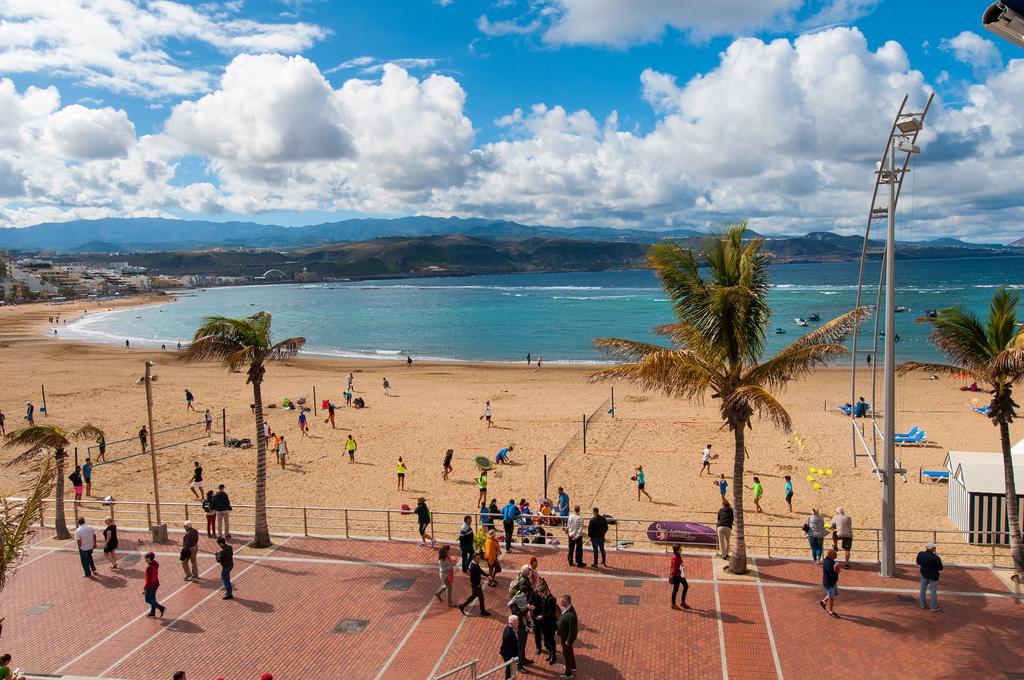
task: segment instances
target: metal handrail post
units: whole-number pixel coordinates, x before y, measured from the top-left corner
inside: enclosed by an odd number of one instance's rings
[[[309,537],[308,526],[308,522],[307,507],[302,507],[303,515],[303,522],[304,536]]]
[[[344,525],[345,537],[349,539],[349,522],[348,509],[344,509]]]

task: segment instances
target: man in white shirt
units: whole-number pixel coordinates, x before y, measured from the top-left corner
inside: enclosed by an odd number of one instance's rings
[[[711,444],[708,442],[702,453],[702,467],[698,476],[700,476],[706,470],[711,477],[710,464],[712,459]]]
[[[576,504],[567,519],[568,547],[568,562],[569,566],[585,567],[583,560],[583,519],[580,513],[580,506]]]
[[[833,537],[834,549],[839,549],[840,545],[845,554],[845,566],[849,568],[850,562],[850,554],[852,546],[853,537],[852,526],[852,518],[845,514],[843,507],[838,507],[835,515],[832,519],[833,527]]]
[[[75,537],[79,552],[81,562],[84,572],[84,577],[90,577],[97,572],[92,553],[96,546],[96,533],[93,527],[87,524],[84,517],[79,517],[78,522],[78,526],[75,532]]]

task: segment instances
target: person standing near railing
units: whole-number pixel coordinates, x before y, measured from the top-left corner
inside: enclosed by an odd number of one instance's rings
[[[936,553],[936,543],[930,542],[925,545],[925,550],[918,553],[916,561],[920,568],[921,577],[920,581],[919,604],[922,609],[929,608],[926,603],[926,593],[930,589],[930,611],[935,612],[942,611],[938,603],[937,590],[938,583],[943,566],[941,559]]]
[[[209,538],[214,538],[216,535],[216,511],[213,506],[213,500],[214,492],[210,490],[206,492],[206,497],[201,504],[206,517],[207,525],[207,533]]]
[[[852,518],[844,512],[844,508],[838,507],[832,520],[833,528],[833,548],[838,551],[840,544],[845,554],[845,562],[844,566],[850,567],[850,555],[853,541]]]
[[[460,526],[458,539],[461,555],[461,571],[467,574],[474,550],[474,533],[472,527],[472,516],[465,515],[463,524]]]
[[[592,567],[598,568],[598,557],[600,552],[601,566],[606,566],[605,539],[608,529],[608,522],[606,518],[600,514],[599,509],[595,507],[587,529],[588,536],[591,542],[593,553],[593,558]]]
[[[513,498],[510,498],[507,504],[502,508],[501,512],[505,537],[506,552],[511,552],[512,544],[516,529],[515,521],[521,513]]]
[[[716,533],[718,540],[718,548],[721,559],[725,560],[729,559],[731,541],[731,534],[734,521],[734,512],[728,500],[723,495],[722,502],[722,507],[718,510],[717,517]]]
[[[580,507],[576,505],[567,520],[568,550],[568,566],[584,567],[583,558],[583,518],[579,515]]]
[[[217,536],[227,539],[231,539],[230,530],[230,513],[232,508],[230,503],[230,499],[225,490],[225,485],[221,484],[218,487],[218,492],[212,496],[212,504],[213,508],[216,513],[217,531]]]
[[[180,553],[180,557],[185,581],[198,581],[199,579],[197,560],[199,540],[199,535],[197,530],[193,526],[191,521],[186,520],[183,526],[185,531],[182,541],[182,548]]]
[[[810,547],[812,558],[812,563],[817,564],[822,558],[823,542],[826,532],[823,519],[819,514],[817,508],[812,508],[812,511],[802,528],[807,536]]]

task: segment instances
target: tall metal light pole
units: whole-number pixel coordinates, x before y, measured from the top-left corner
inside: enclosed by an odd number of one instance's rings
[[[162,522],[159,492],[157,463],[156,458],[155,431],[153,415],[152,383],[158,378],[150,373],[155,362],[147,360],[145,364],[145,375],[142,379],[145,385],[146,392],[149,435],[149,444],[151,460],[156,517],[156,524],[151,529],[154,542],[167,542],[167,527]]]
[[[888,156],[889,192],[887,233],[884,265],[886,269],[885,290],[885,315],[884,368],[883,382],[884,387],[883,464],[882,532],[886,540],[881,541],[880,571],[882,576],[891,577],[895,575],[896,558],[895,553],[895,537],[895,319],[895,234],[896,192],[896,162],[897,140],[891,138]]]

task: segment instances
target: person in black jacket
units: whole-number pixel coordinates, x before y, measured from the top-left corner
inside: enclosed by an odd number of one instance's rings
[[[729,555],[732,529],[734,521],[734,512],[728,500],[722,497],[722,507],[718,510],[716,531],[718,539],[718,548],[722,559],[725,560],[729,559]]]
[[[211,500],[213,508],[216,513],[217,529],[217,536],[227,539],[231,539],[229,516],[231,510],[231,506],[229,497],[225,490],[225,486],[222,484],[218,486],[218,492],[214,494]]]
[[[431,514],[424,497],[419,497],[414,512],[417,517],[419,534],[421,538],[421,546],[425,546],[426,542],[426,532],[428,527],[431,523]],[[434,547],[434,540],[431,534],[431,546]]]
[[[479,600],[480,616],[489,616],[490,614],[485,607],[484,591],[482,589],[482,580],[483,572],[480,566],[480,560],[483,554],[477,551],[473,556],[469,569],[469,574],[471,589],[471,595],[459,607],[460,611],[465,615],[465,608],[475,600]]]
[[[506,626],[503,629],[500,648],[499,652],[504,662],[508,662],[517,657],[518,652],[517,631],[519,624],[519,620],[517,616],[513,615],[509,615]],[[505,676],[506,680],[512,678],[512,673],[513,665],[509,664],[505,669]]]
[[[578,618],[572,603],[571,595],[563,594],[560,603],[563,611],[557,623],[557,631],[560,639],[565,667],[565,673],[559,677],[564,680],[575,676],[576,666],[573,646],[578,635]]]
[[[921,578],[920,582],[919,605],[923,610],[929,608],[926,602],[926,593],[930,590],[930,610],[934,612],[942,611],[938,603],[937,587],[941,572],[944,568],[941,559],[936,553],[936,543],[929,542],[925,545],[925,550],[918,553],[916,561],[920,568]]]
[[[598,565],[598,555],[600,551],[601,563],[602,566],[607,566],[606,562],[605,547],[605,539],[608,529],[608,520],[601,514],[596,506],[593,510],[593,514],[588,525],[588,536],[591,542],[593,551],[593,561],[591,566],[596,568]]]
[[[221,565],[221,578],[225,589],[226,595],[221,599],[228,600],[233,600],[233,590],[230,575],[233,568],[233,551],[230,545],[226,542],[224,538],[218,538],[217,542],[219,549],[215,556],[216,561]]]
[[[461,568],[463,573],[467,573],[471,562],[474,549],[474,533],[472,527],[472,517],[467,514],[464,518],[464,523],[460,526],[459,533],[459,545],[461,553]]]
[[[547,654],[547,664],[556,664],[555,636],[558,613],[557,603],[544,579],[540,579],[537,589],[531,595],[530,600],[533,607],[532,611],[534,624],[534,631],[537,655],[541,655],[542,645]]]

